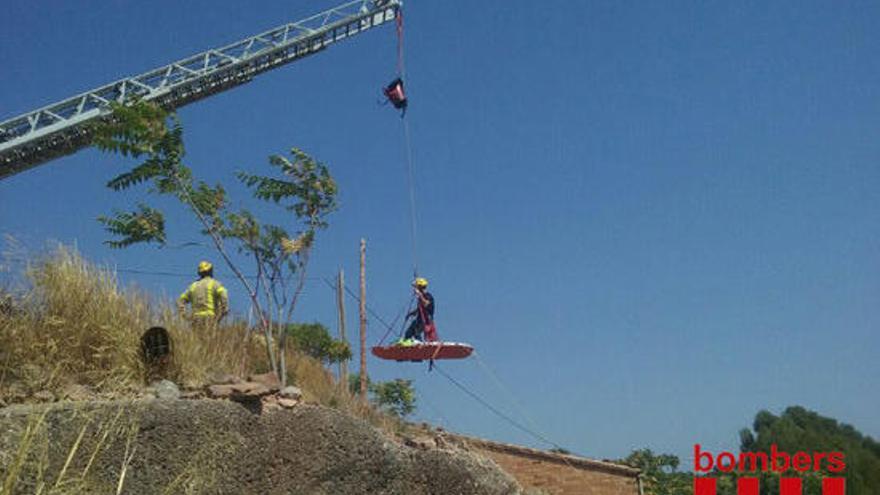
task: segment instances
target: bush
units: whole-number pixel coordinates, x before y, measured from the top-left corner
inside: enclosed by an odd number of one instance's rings
[[[411,380],[397,379],[385,382],[372,382],[368,376],[367,385],[368,392],[371,396],[371,402],[380,410],[391,414],[397,418],[402,419],[416,410],[416,393]],[[360,388],[360,374],[349,375],[349,389],[352,395],[358,395]]]
[[[352,354],[348,343],[331,337],[326,327],[319,323],[294,323],[287,326],[285,331],[293,342],[295,347],[302,352],[314,358],[327,363],[336,363],[351,359]]]

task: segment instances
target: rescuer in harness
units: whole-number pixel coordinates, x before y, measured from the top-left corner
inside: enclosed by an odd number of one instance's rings
[[[190,304],[192,309],[191,314],[191,321],[198,326],[204,326],[218,323],[228,312],[228,296],[227,291],[220,282],[213,278],[213,265],[209,262],[203,261],[198,264],[198,272],[199,280],[191,284],[186,291],[181,294],[178,300],[178,309],[181,315],[186,315],[186,304]]]
[[[419,277],[413,282],[414,292],[417,299],[417,307],[406,315],[406,319],[413,318],[413,320],[406,331],[403,339],[397,343],[401,345],[412,345],[423,339],[423,335],[429,341],[436,341],[436,330],[434,324],[434,299],[431,293],[427,292],[428,281],[424,278]]]

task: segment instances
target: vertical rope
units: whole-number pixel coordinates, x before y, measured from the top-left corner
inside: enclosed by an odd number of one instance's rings
[[[410,228],[411,244],[413,263],[413,277],[418,277],[417,221],[414,170],[409,125],[405,116],[402,118],[405,138],[405,150],[407,166],[409,190],[410,212]]]
[[[405,74],[404,59],[403,26],[403,11],[399,9],[397,12],[396,24],[397,32],[397,70],[399,77],[403,78]]]
[[[413,278],[418,277],[418,268],[417,219],[415,195],[415,184],[412,148],[410,131],[405,112],[401,117],[404,131],[404,150],[407,166],[410,209],[410,232],[413,263]],[[397,67],[398,77],[403,79],[405,75],[404,50],[403,11],[398,9],[396,18],[397,36]]]

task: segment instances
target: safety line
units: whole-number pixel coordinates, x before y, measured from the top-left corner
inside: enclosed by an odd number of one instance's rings
[[[414,298],[411,298],[408,304],[400,310],[393,321],[391,325],[387,327],[388,329],[386,332],[378,342],[377,345],[380,346],[384,343],[385,340],[392,331],[397,322],[404,313],[409,314]],[[398,333],[398,338],[402,338],[403,330],[402,326],[401,329]]]
[[[100,269],[105,268],[113,272],[145,275],[190,278],[195,276],[191,273],[177,272],[154,270],[149,270],[129,268],[119,268],[114,265],[103,264],[97,263],[96,267]],[[0,258],[0,262],[4,261],[21,265],[35,261],[22,258]],[[221,270],[216,272],[218,276],[232,275]],[[306,280],[311,281],[321,280],[321,277],[306,277]],[[247,274],[243,276],[249,279],[254,279],[259,278],[255,275],[251,275]],[[41,258],[36,258],[36,263],[39,264]]]
[[[372,309],[370,305],[364,305],[368,313],[376,320],[388,329],[385,335],[379,342],[380,345],[384,339],[393,329],[400,317],[402,313],[401,311],[390,324],[388,323]],[[344,287],[346,294],[359,303],[360,301],[359,296],[354,293],[347,287]],[[323,280],[333,291],[337,290],[336,286],[330,282],[327,278],[323,278]]]
[[[418,277],[417,219],[415,193],[415,185],[414,170],[410,132],[408,120],[405,115],[401,118],[404,131],[405,150],[407,165],[409,191],[410,211],[410,228],[413,262],[413,277]]]
[[[403,79],[405,75],[404,52],[403,21],[403,10],[399,9],[397,13],[396,26],[398,44],[397,45],[397,69],[399,77]]]
[[[413,262],[413,277],[418,277],[417,223],[414,170],[412,148],[410,131],[405,108],[401,116],[404,133],[404,150],[407,167],[409,191],[410,211],[410,231]],[[403,19],[403,10],[398,10],[396,22],[397,40],[397,71],[399,79],[405,80],[404,28]]]
[[[503,391],[522,417],[528,422],[531,427],[543,434],[545,434],[537,424],[538,423],[525,412],[525,408],[521,405],[512,392],[504,383],[499,376],[486,362],[482,360],[478,352],[474,349],[473,356],[477,363],[490,378],[494,381],[496,386]]]
[[[493,406],[463,385],[448,374],[435,363],[433,368],[457,387],[475,400],[498,416],[506,421],[516,428],[553,447],[564,451],[568,451],[554,442],[548,439],[542,435],[533,431],[502,412]],[[566,463],[568,462],[563,458]]]
[[[435,404],[427,399],[427,394],[419,393],[418,400],[423,404],[427,405],[433,414],[438,418],[442,425],[446,430],[451,430],[452,426],[452,422],[446,416]]]

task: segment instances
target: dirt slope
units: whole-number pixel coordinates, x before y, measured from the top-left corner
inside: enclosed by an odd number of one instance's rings
[[[453,446],[438,448],[410,448],[392,440],[366,423],[328,408],[306,405],[256,416],[234,402],[211,400],[154,400],[150,401],[70,403],[47,406],[14,406],[0,409],[0,493],[4,482],[18,480],[12,493],[34,493],[40,483],[65,489],[63,493],[115,493],[121,477],[124,494],[180,493],[241,494],[445,494],[519,494],[518,485],[491,461]]]

